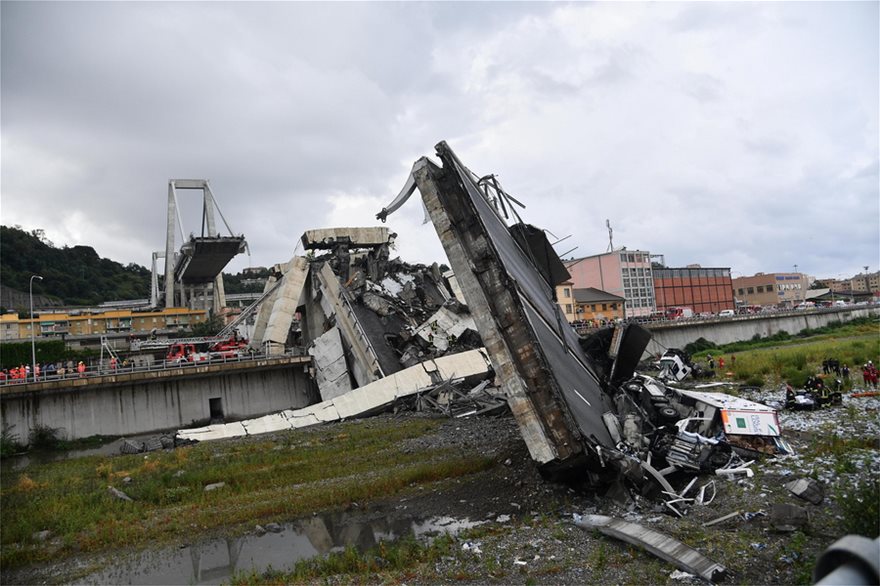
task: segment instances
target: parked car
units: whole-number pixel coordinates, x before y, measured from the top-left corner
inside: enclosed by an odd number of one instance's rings
[[[725,309],[718,313],[719,318],[720,317],[732,317],[735,315],[735,311],[732,309]]]

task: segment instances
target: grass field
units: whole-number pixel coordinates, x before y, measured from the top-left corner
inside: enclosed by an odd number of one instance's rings
[[[756,347],[748,349],[748,343],[739,343],[700,351],[692,357],[695,361],[704,361],[709,353],[717,361],[721,356],[726,360],[724,369],[716,368],[718,378],[729,378],[755,386],[780,384],[785,381],[796,387],[801,387],[808,376],[821,372],[822,362],[827,359],[836,359],[850,367],[852,380],[861,383],[861,365],[871,359],[876,365],[880,360],[880,333],[876,322],[863,322],[859,324],[845,326],[804,338],[799,337],[782,340],[757,340],[751,344]]]
[[[445,449],[421,450],[417,453],[405,453],[405,440],[429,434],[440,424],[440,420],[412,419],[393,426],[372,426],[369,421],[348,423],[275,437],[275,441],[212,442],[165,452],[108,458],[91,457],[34,465],[19,473],[4,465],[0,478],[0,519],[2,523],[2,566],[7,569],[31,562],[59,559],[75,552],[93,552],[122,547],[155,544],[213,528],[284,520],[315,511],[327,510],[394,494],[410,486],[469,474],[494,465],[490,459]],[[35,532],[50,530],[57,547],[48,547],[34,538]],[[122,501],[108,494],[108,485],[123,490],[134,502]],[[206,484],[225,482],[221,489],[204,492]]]

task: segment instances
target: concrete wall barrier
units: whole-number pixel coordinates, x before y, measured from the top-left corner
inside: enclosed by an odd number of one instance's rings
[[[147,433],[205,423],[220,416],[227,421],[257,416],[285,409],[304,407],[316,401],[317,397],[307,370],[308,359],[302,359],[279,365],[248,368],[197,370],[176,369],[177,375],[146,373],[141,378],[122,375],[73,381],[69,384],[39,389],[32,388],[51,384],[29,385],[30,389],[0,394],[1,423],[24,442],[34,426],[45,426],[58,429],[59,437],[70,440],[98,435],[121,436]]]

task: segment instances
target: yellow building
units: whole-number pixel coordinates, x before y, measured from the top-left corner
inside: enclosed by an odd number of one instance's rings
[[[624,298],[598,289],[589,287],[590,288],[578,288],[573,290],[575,305],[576,320],[592,321],[598,323],[615,321],[624,317]]]
[[[20,319],[17,314],[7,314],[0,316],[0,340],[5,341],[31,338],[31,328],[34,327],[34,337],[39,338],[86,335],[97,335],[115,333],[126,333],[149,332],[154,329],[161,330],[181,331],[190,329],[193,325],[205,322],[207,318],[205,310],[191,310],[187,308],[168,308],[159,310],[90,310],[63,312],[42,312],[32,320],[28,318]]]
[[[573,322],[576,318],[575,311],[573,293],[573,281],[567,281],[556,286],[556,294],[557,302],[564,316],[569,323]]]

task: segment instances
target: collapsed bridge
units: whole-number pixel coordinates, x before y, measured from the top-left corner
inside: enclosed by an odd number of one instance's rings
[[[409,265],[388,257],[394,234],[384,227],[308,230],[301,240],[309,253],[273,267],[252,338],[269,354],[283,353],[291,344],[307,347],[321,402],[298,410],[288,410],[256,420],[178,431],[178,438],[203,440],[294,428],[373,413],[409,397],[421,397],[445,385],[474,384],[482,391],[493,381],[511,409],[532,458],[549,474],[573,474],[600,486],[634,485],[664,496],[671,510],[683,500],[670,483],[673,472],[749,474],[741,455],[787,452],[774,409],[713,392],[692,393],[672,386],[663,373],[655,379],[635,372],[652,334],[637,324],[625,324],[582,339],[566,322],[554,297],[555,286],[570,277],[541,229],[522,222],[516,207],[525,207],[503,190],[494,176],[480,177],[468,169],[444,142],[436,146],[441,165],[419,158],[399,196],[376,216],[383,221],[418,190],[453,269]],[[473,412],[494,408],[491,395]]]

